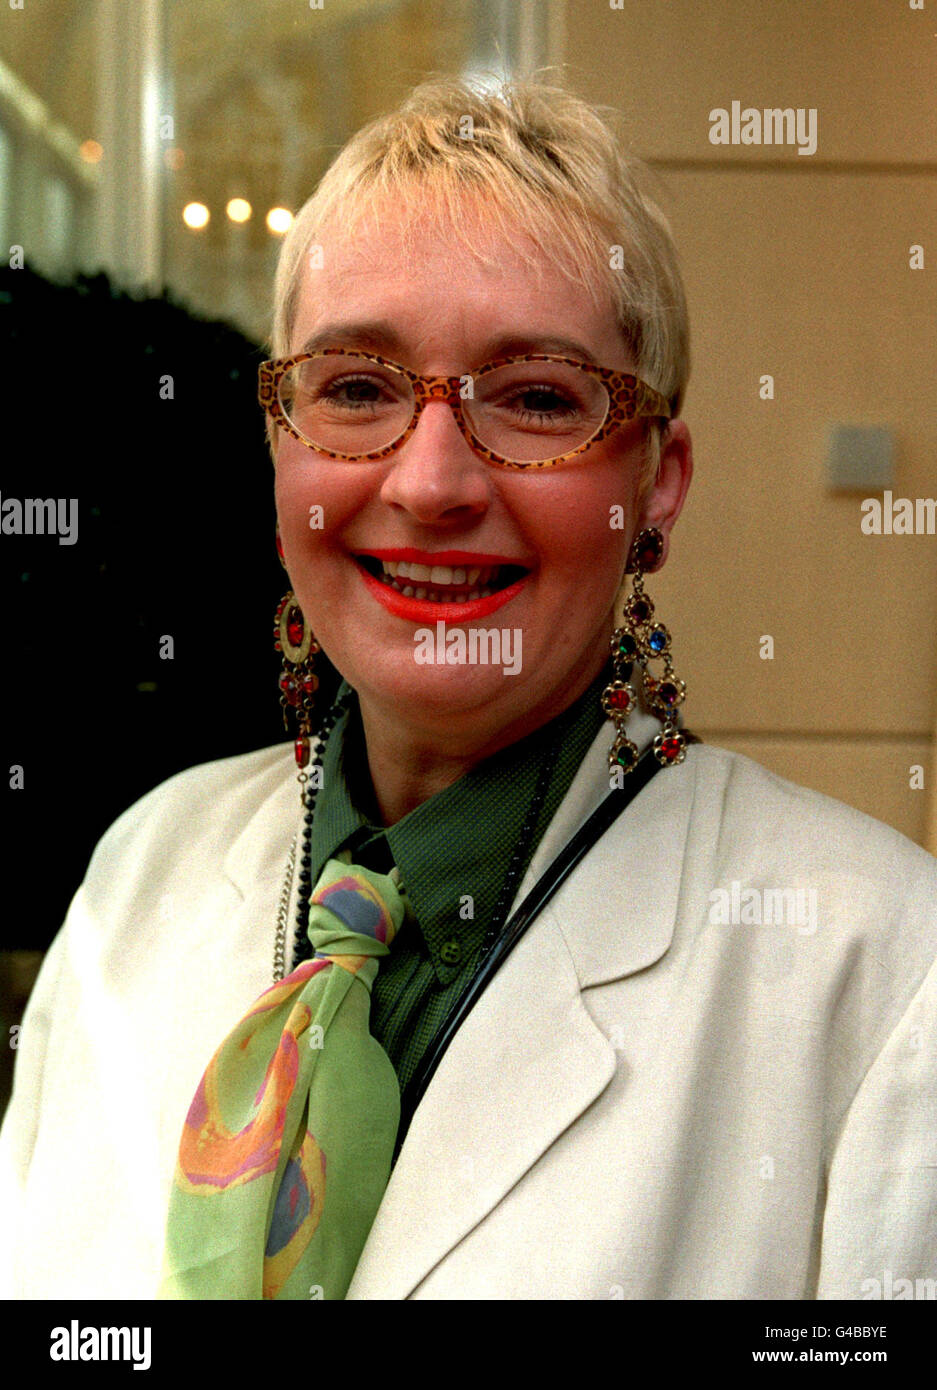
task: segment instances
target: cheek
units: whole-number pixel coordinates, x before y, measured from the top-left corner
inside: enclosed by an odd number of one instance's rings
[[[305,447],[290,441],[292,447],[282,445],[278,457],[275,480],[275,500],[280,532],[287,558],[306,560],[328,547],[331,536],[336,534],[347,517],[357,505],[355,481],[326,461],[311,460]]]
[[[304,505],[306,495],[311,489],[311,469],[308,459],[304,459],[300,453],[298,443],[284,435],[279,443],[275,466],[275,498],[279,527],[284,538],[296,528],[296,519]]]
[[[605,572],[619,576],[624,565],[625,543],[632,523],[634,508],[633,490],[620,470],[604,470],[600,473],[555,487],[543,497],[533,520],[537,527],[537,542],[541,553],[556,568],[576,574],[581,584],[584,565],[593,574]]]
[[[306,544],[309,535],[315,536],[316,532],[309,525],[310,518],[315,515],[313,508],[323,505],[318,498],[318,490],[293,473],[281,481],[279,474],[275,494],[278,523],[285,550],[288,557]]]

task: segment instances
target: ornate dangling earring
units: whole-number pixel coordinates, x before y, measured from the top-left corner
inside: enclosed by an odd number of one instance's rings
[[[641,665],[644,698],[648,707],[663,723],[663,729],[653,740],[654,755],[663,766],[673,765],[684,761],[687,740],[676,724],[676,710],[685,700],[686,684],[674,676],[670,653],[671,639],[668,629],[654,619],[654,605],[643,588],[643,574],[657,568],[663,551],[663,535],[657,527],[649,527],[641,531],[632,543],[627,570],[634,573],[633,591],[624,604],[624,625],[615,630],[611,644],[615,677],[602,693],[602,704],[606,713],[615,723],[616,735],[609,754],[609,767],[629,774],[638,760],[638,748],[624,733],[625,721],[637,702],[636,691],[630,681],[635,660]],[[663,658],[664,670],[660,679],[651,676],[646,663],[653,658]]]
[[[274,647],[282,656],[282,673],[279,679],[280,697],[285,729],[289,730],[288,711],[292,709],[299,724],[294,747],[303,805],[307,805],[305,785],[309,777],[305,770],[310,760],[311,716],[319,681],[313,670],[313,658],[320,648],[304,616],[292,590],[281,599],[276,611],[274,635]],[[278,551],[282,554],[278,539]]]

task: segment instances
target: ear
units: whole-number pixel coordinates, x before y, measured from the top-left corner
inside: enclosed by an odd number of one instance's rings
[[[688,428],[681,418],[670,421],[661,434],[659,466],[655,480],[643,499],[638,517],[636,532],[647,526],[656,526],[664,535],[664,549],[658,569],[667,561],[670,532],[680,515],[693,474],[692,442]]]

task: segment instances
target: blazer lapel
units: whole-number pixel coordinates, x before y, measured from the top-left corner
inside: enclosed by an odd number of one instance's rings
[[[627,858],[611,854],[607,839],[587,855],[501,967],[447,1049],[412,1122],[348,1294],[349,1299],[398,1299],[407,1297],[432,1269],[498,1204],[548,1148],[606,1088],[616,1069],[616,1052],[583,1005],[581,990],[649,966],[668,949],[673,932],[695,775],[690,763],[661,771],[621,816],[629,837]],[[610,723],[596,740],[535,854],[514,907],[608,791],[607,752],[613,731]],[[660,726],[648,715],[629,723],[629,735],[642,747]]]
[[[347,1298],[405,1299],[432,1268],[501,1200],[560,1133],[600,1094],[614,1074],[614,1051],[583,1009],[575,970],[560,933],[553,924],[525,936],[455,1036],[415,1114]]]

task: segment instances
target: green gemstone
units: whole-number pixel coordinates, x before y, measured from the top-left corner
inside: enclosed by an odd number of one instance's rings
[[[626,746],[618,749],[615,754],[614,761],[627,772],[634,766],[635,758],[634,750]]]

